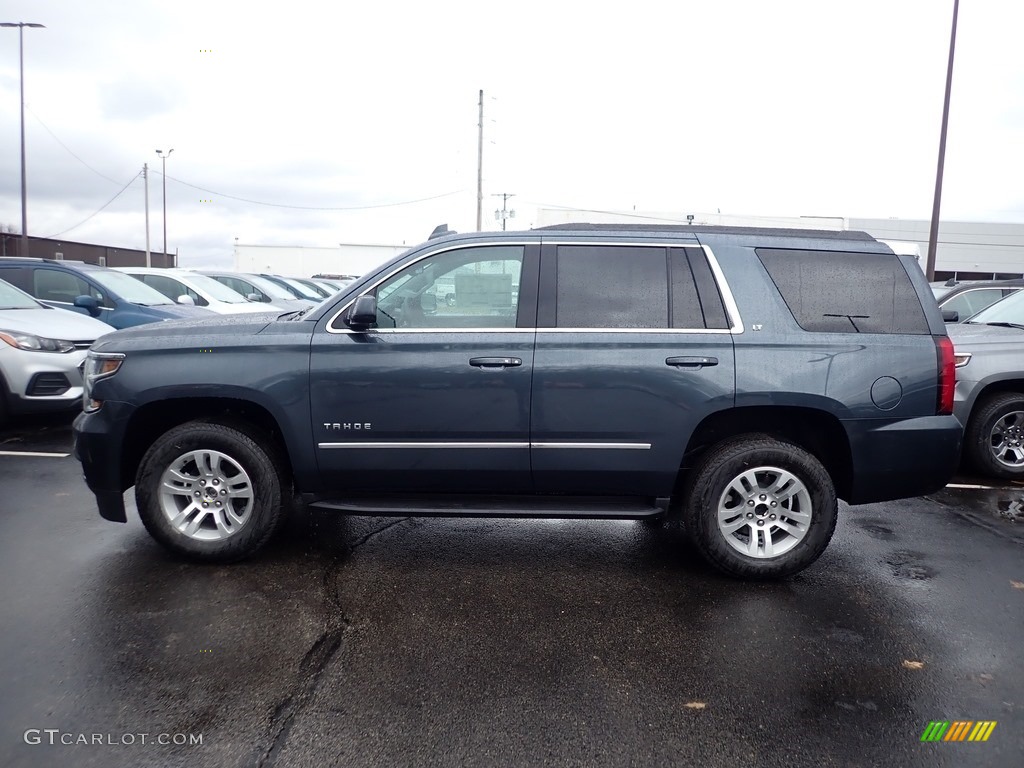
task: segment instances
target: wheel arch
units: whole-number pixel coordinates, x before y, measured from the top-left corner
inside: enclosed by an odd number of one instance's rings
[[[790,442],[813,454],[822,462],[832,479],[838,497],[846,501],[852,490],[852,455],[848,435],[838,418],[832,414],[818,409],[796,406],[746,406],[714,412],[701,421],[692,434],[686,448],[681,466],[681,476],[694,467],[705,452],[723,441],[741,434],[760,433]]]
[[[964,421],[966,427],[978,405],[993,394],[1010,393],[1024,394],[1024,377],[1016,375],[1005,378],[988,378],[975,387],[972,391]]]
[[[124,490],[133,485],[142,457],[159,436],[179,425],[193,421],[211,421],[236,428],[257,439],[266,438],[282,462],[282,469],[290,480],[295,476],[282,431],[275,417],[262,405],[242,399],[215,397],[158,399],[147,403],[134,411],[124,432],[120,471],[121,485]]]

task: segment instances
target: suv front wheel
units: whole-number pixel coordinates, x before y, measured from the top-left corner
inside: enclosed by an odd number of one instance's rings
[[[763,434],[749,434],[730,439],[709,450],[691,473],[684,502],[684,523],[699,551],[710,564],[730,575],[747,578],[778,578],[799,572],[815,561],[827,547],[837,523],[837,502],[833,483],[828,472],[816,458],[800,447]]]
[[[156,440],[143,457],[136,478],[136,503],[142,522],[153,537],[167,548],[190,559],[212,562],[231,562],[250,556],[264,546],[283,522],[282,479],[272,456],[256,436],[224,424],[194,421],[173,428]]]

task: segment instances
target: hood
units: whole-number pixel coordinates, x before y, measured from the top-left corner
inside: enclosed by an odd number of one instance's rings
[[[177,339],[174,346],[179,347],[195,346],[199,347],[214,343],[221,336],[238,339],[258,334],[281,313],[277,311],[257,314],[221,315],[210,313],[201,318],[147,324],[113,332],[92,348],[96,351],[114,352],[134,348],[145,348],[153,346],[168,347],[164,340],[172,338]]]
[[[253,314],[258,313],[276,312],[279,314],[285,310],[278,310],[263,303],[251,302],[237,303],[217,302],[214,312],[223,315]]]
[[[72,341],[92,341],[99,337],[114,331],[112,326],[88,316],[67,310],[41,307],[34,309],[20,309],[0,310],[0,329],[20,332],[53,339]]]
[[[949,324],[947,328],[947,332],[957,350],[964,348],[976,348],[984,346],[995,346],[1018,345],[1024,352],[1024,329],[1012,328],[979,324]]]
[[[172,304],[142,305],[149,311],[158,316],[176,319],[189,319],[203,317],[210,317],[216,314],[205,308],[191,305]]]

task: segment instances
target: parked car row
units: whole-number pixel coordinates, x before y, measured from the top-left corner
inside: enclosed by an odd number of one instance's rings
[[[167,269],[129,267],[116,269],[81,262],[35,258],[1,257],[0,262],[0,425],[11,414],[28,414],[80,408],[82,393],[82,366],[88,349],[96,339],[109,332],[155,322],[212,317],[218,314],[283,313],[310,308],[342,289],[347,281],[304,279],[209,270]]]

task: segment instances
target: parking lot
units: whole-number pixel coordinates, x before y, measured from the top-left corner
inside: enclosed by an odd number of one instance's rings
[[[1024,758],[1024,488],[980,488],[973,477],[930,497],[842,510],[834,542],[817,564],[795,578],[775,583],[742,583],[719,576],[699,560],[677,526],[619,522],[341,518],[328,513],[297,512],[282,540],[254,560],[232,566],[199,566],[176,561],[151,541],[131,509],[127,526],[102,521],[72,459],[69,418],[23,420],[0,432],[0,603],[2,607],[0,763],[7,766],[638,765],[1019,766]],[[921,741],[932,721],[996,722],[987,742]]]

